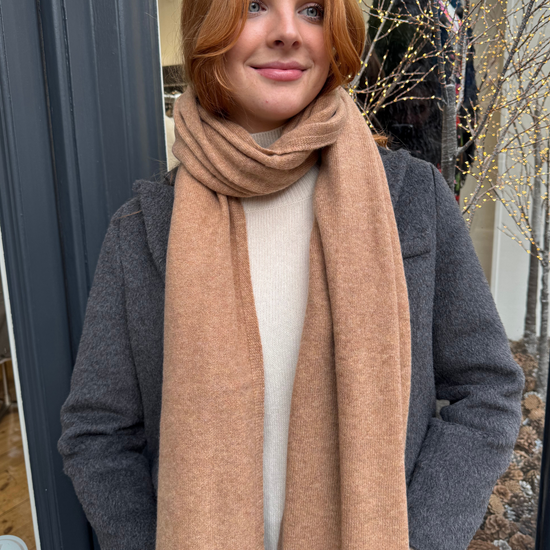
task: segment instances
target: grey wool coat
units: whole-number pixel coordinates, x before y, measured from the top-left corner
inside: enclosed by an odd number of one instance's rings
[[[495,304],[455,199],[437,169],[403,150],[395,152],[379,148],[386,172],[399,232],[409,296],[412,339],[412,375],[405,462],[406,468],[410,545],[416,550],[465,550],[483,519],[492,489],[509,464],[521,421],[520,399],[525,375],[513,359]],[[172,171],[161,181],[136,181],[133,186],[135,196],[122,205],[112,218],[106,234],[89,297],[80,345],[68,395],[61,411],[62,434],[57,444],[65,469],[88,518],[97,533],[102,550],[154,550],[163,356],[163,323],[165,262],[174,190]],[[436,415],[436,398],[451,402]]]

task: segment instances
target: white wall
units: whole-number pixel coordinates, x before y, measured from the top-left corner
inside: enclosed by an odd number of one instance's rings
[[[530,244],[522,235],[515,221],[511,218],[503,205],[497,201],[496,208],[492,263],[491,288],[500,315],[509,338],[515,340],[522,338],[526,310],[527,282],[530,255],[516,241],[521,239],[527,248]],[[534,165],[533,144],[528,141],[533,139],[532,131],[530,136],[521,138],[523,145],[523,152],[527,151],[528,167],[527,173],[516,165],[509,174],[516,178],[518,183],[525,185],[533,182]],[[501,177],[517,160],[518,154],[501,153],[499,160],[499,173]],[[538,44],[538,39],[550,37],[550,29],[546,27],[541,29],[531,42],[532,45]],[[513,79],[505,86],[509,89],[507,97],[514,98],[516,94],[517,84]],[[518,118],[518,123],[526,128],[530,127],[533,122],[528,115]],[[518,0],[508,0],[508,12],[513,13],[518,7]],[[520,20],[520,13],[512,21],[511,27],[507,32],[515,32]],[[545,162],[542,177],[542,195],[546,190],[547,174]],[[513,232],[517,240],[513,240],[502,231],[504,225]],[[544,138],[543,151],[548,145],[548,129],[543,129],[542,137]],[[540,327],[540,302],[537,302],[537,327]],[[502,115],[502,125],[507,120],[508,114],[504,109]],[[550,108],[550,98],[546,97],[544,107]],[[550,70],[548,63],[542,74],[548,74]],[[539,279],[539,295],[540,297],[541,280]]]
[[[505,225],[513,229],[514,233],[520,237],[519,231],[515,223],[510,217],[501,203],[497,201],[496,208],[491,289],[500,315],[509,339],[518,340],[523,337],[523,332],[526,309],[527,283],[528,274],[529,256],[526,251],[521,248],[519,244],[500,230]]]
[[[181,63],[180,48],[179,44],[180,38],[179,26],[180,20],[180,12],[181,0],[158,0],[158,8],[161,46],[161,62],[162,66],[176,65]]]

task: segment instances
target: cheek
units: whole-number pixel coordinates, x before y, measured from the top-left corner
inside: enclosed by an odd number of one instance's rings
[[[312,42],[313,46],[312,51],[312,57],[316,66],[319,68],[320,77],[322,74],[327,75],[330,67],[330,59],[325,47],[323,35],[321,34],[317,34]]]
[[[225,53],[224,60],[225,67],[227,73],[230,78],[235,76],[236,71],[239,64],[240,53],[238,48],[236,44],[232,49]]]
[[[243,66],[246,60],[248,59],[255,48],[253,37],[249,36],[246,27],[235,44],[225,55],[225,62],[228,73],[230,72],[235,75]]]

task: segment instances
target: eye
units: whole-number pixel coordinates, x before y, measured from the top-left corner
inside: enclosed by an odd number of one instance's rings
[[[323,7],[318,4],[308,6],[302,10],[302,14],[303,12],[307,18],[314,20],[321,20],[323,16],[323,11],[324,13]]]
[[[248,12],[251,13],[258,13],[261,11],[261,7],[259,2],[250,2]]]

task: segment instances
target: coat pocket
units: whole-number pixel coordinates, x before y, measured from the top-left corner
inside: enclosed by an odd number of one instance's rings
[[[413,236],[405,236],[403,240],[400,242],[402,258],[405,259],[414,257],[429,253],[432,249],[431,234],[427,231],[416,234]]]

